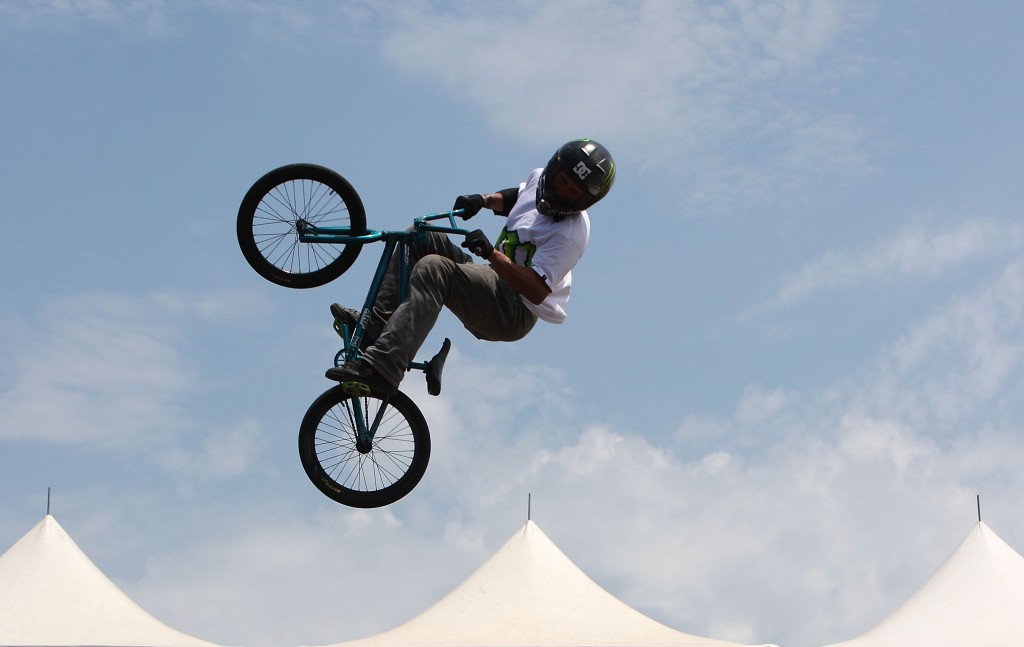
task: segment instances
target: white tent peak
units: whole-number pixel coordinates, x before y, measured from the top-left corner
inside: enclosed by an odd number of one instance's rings
[[[212,643],[200,640],[171,628],[156,619],[135,603],[104,575],[76,544],[49,512],[37,525],[0,556],[0,647],[41,645],[183,647],[217,647]]]
[[[600,587],[564,555],[533,521],[528,521],[502,548],[456,588],[421,614],[393,629],[365,639],[341,643],[334,647],[397,647],[401,646],[438,647],[735,647],[737,643],[691,635],[668,627],[631,608]]]
[[[1024,559],[983,523],[979,522],[950,556],[919,589],[879,624],[856,639],[834,644],[830,647],[898,647],[909,645],[927,645],[931,647],[962,647],[967,644],[982,647],[1020,647],[1024,642]]]

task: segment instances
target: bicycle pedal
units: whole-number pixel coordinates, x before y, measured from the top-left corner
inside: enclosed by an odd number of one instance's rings
[[[443,368],[451,346],[450,339],[445,338],[441,349],[432,359],[427,362],[424,370],[429,394],[435,396],[439,395],[441,391],[441,381]]]
[[[372,394],[372,390],[369,385],[361,382],[350,381],[341,383],[342,391],[349,396],[358,397],[368,397]]]

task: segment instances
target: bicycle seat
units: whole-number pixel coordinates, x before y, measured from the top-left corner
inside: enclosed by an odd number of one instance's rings
[[[443,367],[451,347],[450,339],[445,338],[440,351],[430,360],[426,364],[424,370],[429,394],[435,396],[439,395],[441,391],[441,383]]]

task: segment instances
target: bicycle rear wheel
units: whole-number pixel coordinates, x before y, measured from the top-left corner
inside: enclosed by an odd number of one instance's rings
[[[366,232],[366,216],[361,200],[352,186],[340,175],[328,168],[313,164],[292,164],[272,170],[256,181],[243,198],[237,215],[237,238],[242,253],[252,268],[264,278],[276,284],[292,288],[309,288],[321,286],[337,278],[352,265],[362,248],[361,244],[304,243],[299,241],[297,226],[300,220],[316,226],[348,229],[355,236]]]
[[[340,385],[327,390],[310,406],[301,423],[298,439],[300,460],[309,479],[324,494],[338,503],[357,508],[376,508],[394,503],[409,493],[421,480],[429,461],[431,447],[427,424],[418,408],[405,394],[398,392],[385,400],[377,396],[356,397],[345,394]],[[369,426],[380,420],[371,447],[359,447],[357,441],[357,418]]]

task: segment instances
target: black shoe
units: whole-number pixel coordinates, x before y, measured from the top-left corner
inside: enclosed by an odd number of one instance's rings
[[[343,391],[348,395],[357,396],[367,396],[371,395],[388,396],[394,395],[398,390],[398,386],[391,383],[377,372],[372,365],[362,359],[347,363],[341,367],[334,367],[327,370],[325,374],[327,378],[341,383]]]
[[[359,320],[360,312],[335,303],[330,306],[331,313],[334,318],[334,328],[341,336],[342,324],[347,325],[350,336],[354,331]],[[371,312],[370,323],[363,331],[359,349],[363,351],[374,343],[379,335],[379,330],[371,330],[373,326],[373,316]]]

